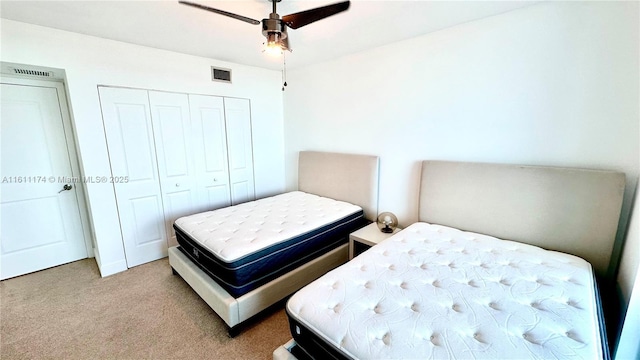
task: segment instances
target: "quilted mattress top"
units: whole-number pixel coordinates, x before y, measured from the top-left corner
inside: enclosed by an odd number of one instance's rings
[[[344,218],[361,210],[359,206],[299,191],[295,191],[216,210],[196,214],[180,218],[175,221],[175,225],[213,254],[224,261],[231,262],[302,234]]]
[[[568,254],[549,251],[533,246],[426,223],[416,223],[370,249],[350,262],[328,273],[295,294],[286,305],[290,315],[348,355],[359,359],[410,358],[448,359],[455,358],[602,358],[594,280],[591,265],[582,259]]]

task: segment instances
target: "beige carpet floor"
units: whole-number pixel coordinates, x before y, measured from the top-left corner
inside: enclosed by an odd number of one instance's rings
[[[105,278],[101,278],[94,259],[87,259],[0,282],[0,358],[8,359],[271,359],[273,350],[290,339],[287,319],[281,304],[261,315],[234,338],[229,338],[223,322],[179,276],[173,275],[167,259],[151,262]]]

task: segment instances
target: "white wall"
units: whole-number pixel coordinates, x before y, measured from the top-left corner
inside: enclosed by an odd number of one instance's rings
[[[591,167],[623,170],[631,177],[638,177],[638,38],[637,3],[568,2],[540,4],[306,68],[289,71],[285,103],[285,145],[288,188],[296,188],[295,153],[300,150],[313,149],[366,153],[381,155],[381,210],[394,211],[405,225],[417,219],[418,160],[442,159]]]
[[[639,8],[637,2],[586,2],[546,2],[312,66],[289,71],[285,97],[285,158],[287,189],[296,188],[297,152],[301,150],[318,150],[372,154],[381,156],[380,211],[393,211],[404,226],[416,221],[420,159],[438,159],[611,169],[626,172],[628,180],[620,234],[624,233],[640,168],[639,59]],[[635,278],[635,271],[625,271],[623,288],[632,289]],[[638,261],[631,252],[623,254],[628,269],[634,269]],[[629,239],[627,249],[637,249],[638,239]]]
[[[97,90],[97,85],[110,85],[180,92],[247,98],[251,99],[251,105],[254,147],[256,196],[261,197],[280,192],[284,189],[283,136],[283,115],[280,72],[245,66],[139,46],[2,19],[0,42],[1,46],[0,57],[1,61],[65,69],[69,99],[84,176],[110,176],[110,170]],[[124,270],[126,266],[113,189],[110,184],[86,184],[86,190],[94,233],[97,259],[103,276]],[[233,69],[233,85],[210,81],[210,69],[212,65]]]

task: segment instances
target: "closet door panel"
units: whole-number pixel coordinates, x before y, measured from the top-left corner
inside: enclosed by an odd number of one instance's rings
[[[204,201],[206,202],[201,211],[208,211],[229,206],[230,204],[230,193],[228,185],[217,185],[209,186],[205,188],[205,193],[203,196]]]
[[[136,245],[140,246],[146,244],[156,241],[164,237],[162,222],[158,222],[158,215],[163,215],[157,211],[161,208],[159,196],[147,196],[143,197],[130,199],[131,213],[135,220],[134,225],[136,226],[132,229],[136,234]]]
[[[197,95],[189,95],[193,133],[193,143],[196,172],[196,180],[199,201],[197,207],[198,212],[211,210],[231,205],[229,181],[224,103],[221,97]]]
[[[163,211],[160,186],[158,176],[152,124],[148,101],[147,91],[104,87],[98,87],[112,172],[113,177],[128,176],[128,182],[118,182],[113,184],[115,192],[128,268],[167,256],[166,231],[162,223]]]
[[[252,141],[250,103],[248,99],[224,98],[227,134],[229,174],[231,189],[231,202],[233,205],[255,199],[254,175],[253,168]]]
[[[165,226],[171,227],[171,236],[175,239],[175,231],[172,226],[177,218],[195,213],[193,206],[194,201],[193,198],[193,194],[194,190],[179,191],[173,191],[164,195],[163,202],[164,202],[165,212],[169,216]],[[172,245],[170,241],[169,247],[170,246],[177,245],[177,242]]]
[[[232,193],[236,202],[234,203],[240,203],[248,201],[251,201],[250,195],[251,193],[249,186],[250,185],[248,181],[238,181],[232,184]]]
[[[158,171],[164,207],[164,219],[166,231],[168,235],[168,247],[177,245],[173,223],[177,218],[194,213],[197,201],[193,156],[191,147],[192,139],[192,133],[190,119],[188,94],[149,91],[149,99],[158,163]]]

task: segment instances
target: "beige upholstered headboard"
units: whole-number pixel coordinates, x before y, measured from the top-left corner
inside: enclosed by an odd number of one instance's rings
[[[379,157],[375,156],[306,151],[301,151],[299,155],[298,174],[298,190],[334,199],[348,202],[362,207],[367,218],[372,221],[377,217],[378,201]]]
[[[569,168],[434,161],[423,161],[422,166],[419,212],[420,221],[450,226],[465,230],[535,245],[543,248],[577,255],[590,262],[601,277],[606,275],[618,226],[625,184],[625,174],[618,172]]]

